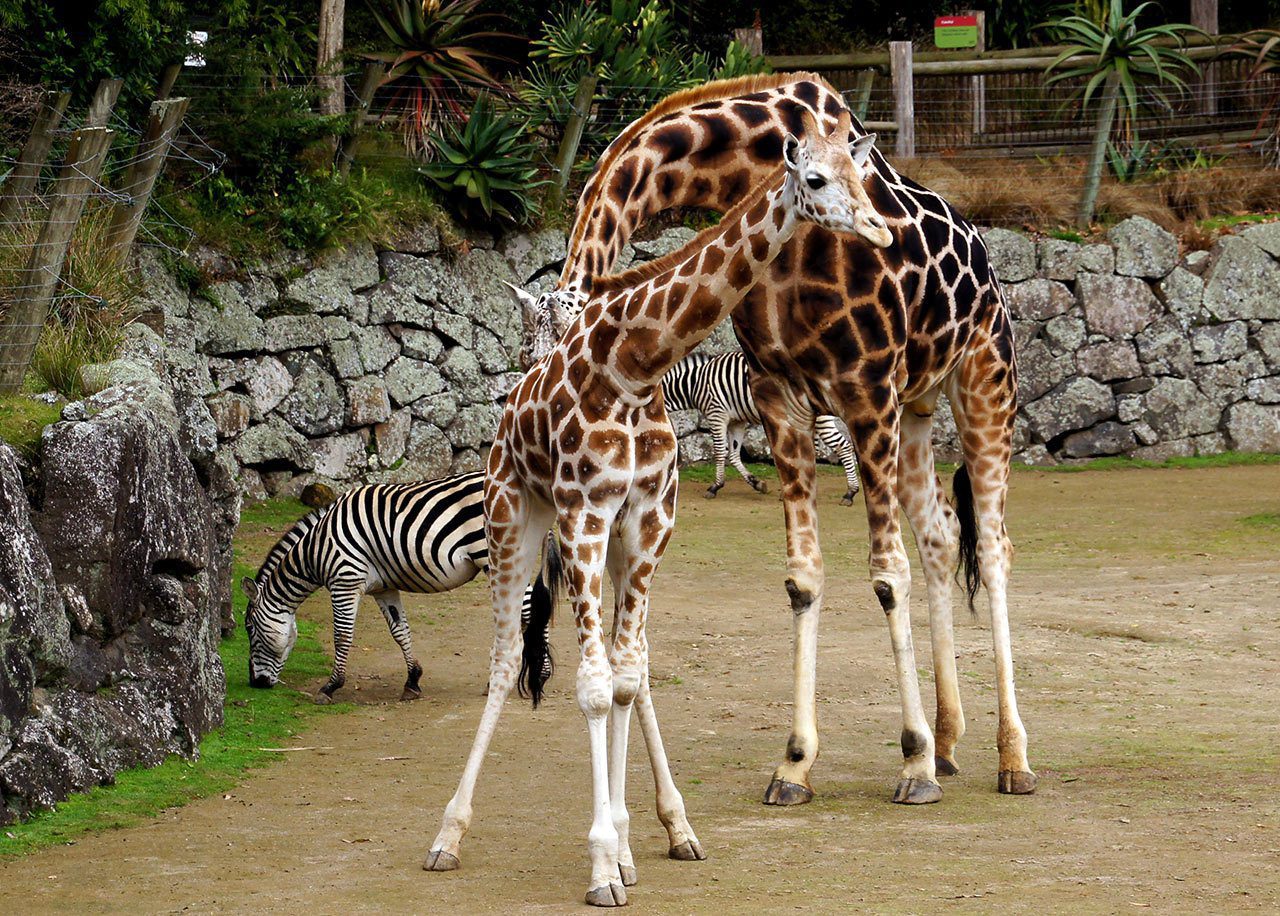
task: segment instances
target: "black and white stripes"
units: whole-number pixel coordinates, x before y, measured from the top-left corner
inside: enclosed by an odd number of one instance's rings
[[[250,684],[258,688],[275,684],[296,637],[296,608],[320,586],[329,589],[333,610],[334,664],[331,676],[316,698],[325,702],[342,686],[360,597],[367,593],[376,600],[405,659],[408,672],[402,699],[420,696],[418,683],[422,670],[412,651],[409,627],[399,592],[436,593],[451,590],[473,579],[489,563],[482,501],[484,474],[478,472],[419,483],[371,485],[353,489],[328,506],[303,518],[270,550],[256,578],[241,581],[250,602],[245,621],[250,643]],[[551,602],[551,591],[531,588],[525,594],[523,614],[527,622],[534,601]],[[557,564],[549,563],[549,574],[556,574]],[[549,608],[538,616],[547,620]]]
[[[767,492],[765,484],[749,472],[741,459],[740,450],[747,426],[761,423],[751,394],[747,361],[741,350],[710,356],[694,354],[674,366],[663,379],[663,395],[667,410],[698,410],[711,428],[716,469],[715,481],[706,494],[710,499],[725,485],[726,458],[751,486],[760,492]],[[848,437],[835,416],[819,415],[815,422],[815,437],[834,453],[845,469],[848,487],[843,502],[848,506],[860,488],[856,456]]]

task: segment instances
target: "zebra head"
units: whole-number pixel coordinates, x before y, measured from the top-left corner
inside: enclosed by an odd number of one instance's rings
[[[240,584],[248,600],[245,622],[249,643],[249,684],[255,688],[271,688],[279,681],[280,673],[297,639],[296,615],[294,610],[272,599],[264,588],[253,578],[245,577]]]
[[[571,322],[581,311],[586,299],[585,295],[574,287],[555,289],[535,296],[512,284],[507,284],[521,310],[522,326],[522,339],[520,351],[520,368],[525,371],[554,348]]]

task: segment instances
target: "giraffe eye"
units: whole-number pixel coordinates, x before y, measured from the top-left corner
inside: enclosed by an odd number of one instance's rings
[[[807,177],[806,182],[809,187],[814,190],[818,190],[825,186],[827,180],[821,176],[817,175],[811,175]]]

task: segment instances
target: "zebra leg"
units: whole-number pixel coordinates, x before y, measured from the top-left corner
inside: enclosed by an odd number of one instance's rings
[[[407,670],[407,677],[401,697],[402,701],[413,700],[421,697],[419,683],[423,670],[412,650],[410,630],[399,591],[392,590],[374,595],[375,600],[378,604],[388,625],[391,634],[399,646],[404,656]]]
[[[715,467],[715,481],[708,489],[705,495],[707,499],[715,498],[720,490],[724,487],[726,479],[725,467],[728,450],[728,420],[721,410],[716,409],[704,415],[711,429]]]
[[[764,494],[768,492],[768,485],[751,473],[741,458],[741,448],[745,432],[745,426],[741,424],[735,424],[730,428],[729,437],[729,459],[733,466],[753,489],[759,493]]]
[[[861,488],[856,455],[851,442],[839,425],[838,419],[830,415],[818,416],[815,423],[817,436],[822,443],[835,454],[845,470],[847,482],[847,490],[841,500],[842,505],[851,506],[855,497]]]
[[[364,584],[362,580],[350,580],[331,583],[329,587],[333,616],[334,662],[330,678],[314,697],[315,703],[324,705],[332,702],[334,693],[345,684],[345,670],[348,655],[352,644],[357,611]]]

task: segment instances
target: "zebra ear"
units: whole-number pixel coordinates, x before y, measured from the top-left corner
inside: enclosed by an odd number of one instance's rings
[[[241,581],[241,587],[243,592],[250,602],[256,600],[258,593],[258,589],[256,580],[250,577],[243,577]]]

